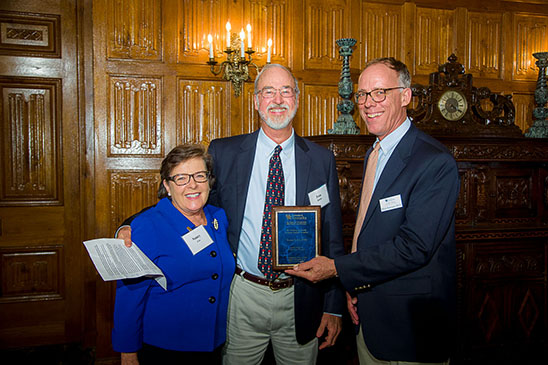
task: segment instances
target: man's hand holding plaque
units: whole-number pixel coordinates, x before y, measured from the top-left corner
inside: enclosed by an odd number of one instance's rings
[[[308,206],[304,207],[292,206],[277,206],[272,208],[272,240],[273,270],[282,270],[291,269],[300,263],[308,261],[320,255],[321,209],[319,206]]]

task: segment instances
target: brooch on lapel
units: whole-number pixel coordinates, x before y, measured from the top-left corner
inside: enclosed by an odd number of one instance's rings
[[[218,222],[216,218],[214,218],[213,221],[213,225],[215,230],[218,230],[219,227]]]

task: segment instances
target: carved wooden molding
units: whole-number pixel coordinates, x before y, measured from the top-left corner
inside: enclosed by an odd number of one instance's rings
[[[0,11],[0,54],[12,56],[36,57],[61,58],[60,15],[24,13]]]
[[[541,275],[544,267],[544,259],[543,255],[522,253],[517,253],[515,254],[508,254],[500,255],[492,254],[489,256],[484,256],[478,255],[475,259],[475,273],[480,274],[489,273],[493,274],[510,273],[529,273],[534,272]]]
[[[456,238],[457,241],[464,241],[487,240],[514,239],[537,238],[548,238],[548,231],[531,230],[529,231],[525,230],[521,231],[491,231],[485,232],[481,231],[473,232],[459,232],[457,229]]]

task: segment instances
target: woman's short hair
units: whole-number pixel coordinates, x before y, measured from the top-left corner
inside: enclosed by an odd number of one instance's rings
[[[160,170],[161,180],[158,190],[158,198],[161,199],[168,196],[167,190],[165,188],[163,182],[165,180],[167,181],[171,175],[173,169],[181,163],[194,158],[202,158],[206,166],[206,168],[209,173],[209,186],[211,187],[214,182],[214,178],[212,174],[213,161],[211,156],[207,152],[205,147],[200,144],[182,144],[172,149],[164,159],[162,162]]]

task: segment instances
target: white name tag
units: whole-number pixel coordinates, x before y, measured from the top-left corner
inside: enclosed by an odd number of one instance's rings
[[[182,236],[182,238],[194,255],[202,250],[213,242],[212,238],[209,235],[203,225],[198,227]]]
[[[325,206],[330,203],[328,191],[325,183],[324,185],[323,185],[317,189],[309,193],[308,194],[310,202],[310,205],[318,205],[323,208]]]
[[[395,209],[401,208],[403,207],[402,203],[401,196],[400,194],[397,195],[385,198],[381,198],[379,201],[381,212],[389,211]]]

